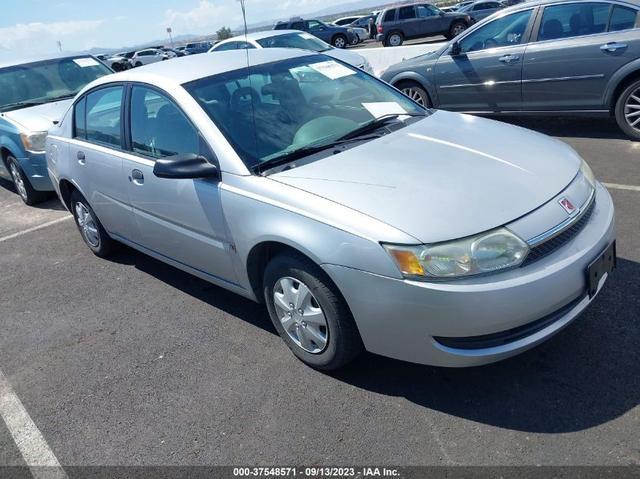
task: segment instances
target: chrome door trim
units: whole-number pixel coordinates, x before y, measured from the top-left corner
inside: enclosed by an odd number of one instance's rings
[[[603,74],[590,74],[588,75],[567,76],[563,77],[553,77],[530,79],[523,79],[521,83],[541,83],[561,81],[570,81],[577,80],[596,79],[603,78],[606,76]]]
[[[458,84],[450,85],[442,85],[439,87],[440,89],[463,88],[484,86],[485,87],[492,87],[497,85],[510,84],[520,84],[522,80],[517,80],[493,81],[489,80],[481,83]]]

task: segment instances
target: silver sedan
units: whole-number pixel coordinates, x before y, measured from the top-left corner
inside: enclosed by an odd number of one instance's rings
[[[219,53],[214,63],[209,56],[186,57],[101,78],[80,92],[64,119],[47,137],[48,172],[63,203],[74,215],[83,240],[95,254],[107,257],[120,242],[254,301],[264,302],[277,331],[296,356],[313,367],[327,370],[341,367],[363,350],[409,361],[442,366],[473,366],[502,359],[533,347],[564,328],[590,304],[615,266],[614,208],[610,196],[578,154],[562,142],[519,128],[471,116],[425,109],[391,87],[356,68],[327,56],[294,50],[260,49]]]

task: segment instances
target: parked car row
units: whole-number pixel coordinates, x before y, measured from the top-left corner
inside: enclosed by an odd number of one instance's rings
[[[343,49],[353,44],[356,44],[360,41],[358,35],[352,28],[348,27],[330,24],[325,23],[319,20],[306,20],[299,17],[294,17],[287,21],[283,21],[279,22],[274,26],[274,30],[296,30],[303,31],[315,36],[334,47]]]

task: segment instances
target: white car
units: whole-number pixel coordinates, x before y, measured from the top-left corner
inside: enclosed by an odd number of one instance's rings
[[[162,51],[158,49],[145,49],[135,53],[131,60],[134,67],[138,67],[149,64],[155,63],[161,61],[168,60],[169,56]]]
[[[132,63],[130,61],[125,55],[125,53],[116,53],[107,57],[102,61],[105,63],[115,71],[117,72],[126,70],[132,67]]]
[[[361,69],[368,73],[373,74],[372,68],[366,58],[359,54],[348,50],[335,48],[318,38],[308,33],[297,30],[271,30],[269,31],[256,32],[231,38],[218,43],[209,50],[209,53],[240,49],[285,48],[296,48],[325,54]]]

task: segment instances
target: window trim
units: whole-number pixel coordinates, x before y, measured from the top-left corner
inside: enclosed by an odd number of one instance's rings
[[[78,98],[74,102],[72,106],[73,115],[72,132],[72,139],[83,142],[88,144],[110,149],[117,151],[124,151],[125,133],[123,112],[124,114],[124,102],[126,95],[126,82],[113,82],[98,85],[85,92]],[[119,86],[123,88],[123,93],[121,98],[120,113],[120,145],[119,149],[116,145],[110,145],[103,143],[92,141],[87,138],[81,138],[76,136],[76,122],[75,107],[80,102],[87,99],[88,95],[105,89],[112,88]],[[87,122],[87,103],[85,100],[85,132],[86,134]]]
[[[123,111],[125,118],[123,124],[126,122],[125,136],[123,137],[127,148],[123,150],[124,153],[155,163],[159,158],[144,154],[133,150],[133,145],[131,131],[131,101],[133,86],[142,87],[153,91],[169,99],[182,114],[190,125],[196,132],[199,139],[200,147],[203,147],[208,151],[204,152],[201,151],[196,153],[203,155],[208,161],[216,166],[220,171],[220,164],[214,150],[200,130],[194,123],[177,101],[173,95],[161,88],[144,82],[137,81],[133,82],[126,82],[126,88],[127,92],[125,96],[126,100]]]

